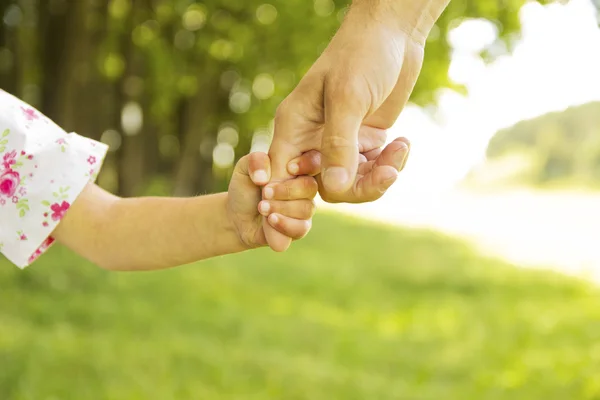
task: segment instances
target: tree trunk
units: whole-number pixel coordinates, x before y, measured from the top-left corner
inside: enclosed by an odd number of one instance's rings
[[[87,40],[87,34],[85,26],[85,17],[89,4],[88,0],[71,1],[62,12],[54,14],[42,6],[40,12],[40,56],[43,71],[41,107],[45,114],[67,130],[73,130],[75,118],[78,109],[75,99],[75,95],[77,88],[78,67],[80,67],[78,54],[85,48]]]
[[[182,99],[179,108],[179,127],[181,148],[180,155],[176,169],[174,191],[174,195],[186,197],[195,195],[194,185],[198,172],[197,168],[200,155],[199,151],[202,138],[201,133],[196,129],[202,125],[193,126],[190,122],[191,114],[195,114],[190,110],[195,107],[191,103],[199,103],[199,97],[192,99]],[[199,109],[197,113],[202,113]]]
[[[0,88],[14,95],[21,96],[19,84],[21,78],[20,77],[20,68],[18,34],[18,28],[13,28],[11,29],[0,19],[0,48],[6,49],[12,58],[10,68],[3,72],[0,72]],[[9,6],[13,4],[13,2],[9,0],[0,0],[0,18],[4,16]]]
[[[126,197],[138,195],[145,183],[147,174],[145,158],[146,152],[146,134],[148,116],[143,114],[143,125],[140,131],[131,136],[124,135],[121,148],[118,153],[119,185],[119,194]],[[143,21],[147,13],[147,5],[142,0],[132,1],[132,10],[127,20],[122,39],[122,46],[126,63],[126,68],[122,77],[117,83],[116,88],[119,100],[116,104],[118,108],[116,115],[120,115],[121,108],[129,102],[134,102],[141,107],[143,112],[148,110],[147,104],[147,100],[141,101],[137,94],[126,93],[124,86],[128,79],[134,77],[144,76],[144,61],[142,55],[133,42],[129,33],[138,22]]]
[[[111,126],[110,112],[111,106],[111,84],[102,77],[96,65],[97,49],[101,47],[108,34],[108,1],[91,2],[88,9],[88,13],[93,14],[95,19],[94,25],[89,26],[85,44],[79,48],[79,64],[83,73],[80,77],[76,95],[77,99],[76,104],[86,105],[77,109],[73,122],[76,132],[92,139],[99,140],[103,132],[109,129],[116,129],[116,126]]]

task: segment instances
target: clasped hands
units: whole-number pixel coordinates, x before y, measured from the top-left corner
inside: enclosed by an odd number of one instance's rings
[[[268,199],[273,184],[305,175],[313,176],[318,184],[318,191],[324,201],[331,203],[362,203],[376,201],[389,189],[406,163],[410,146],[406,138],[399,138],[385,146],[387,133],[408,101],[421,69],[424,52],[423,42],[399,29],[393,29],[384,24],[362,21],[360,30],[353,29],[352,16],[349,15],[329,46],[293,91],[278,108],[275,119],[273,141],[269,153],[271,164],[271,183],[263,187],[263,199]],[[265,219],[263,228],[267,243],[274,251],[285,251],[292,240],[276,230]]]

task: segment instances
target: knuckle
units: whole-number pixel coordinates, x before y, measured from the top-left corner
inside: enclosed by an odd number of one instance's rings
[[[280,184],[276,186],[275,200],[285,200],[289,199],[290,195],[290,182],[294,182],[292,181],[287,181]]]
[[[350,138],[337,134],[330,134],[332,135],[327,135],[322,138],[322,150],[325,152],[335,149],[358,149],[358,144],[354,139]]]
[[[348,71],[343,74],[328,75],[325,80],[325,93],[327,97],[337,99],[342,99],[346,100],[354,98],[364,90],[364,81],[358,78],[356,74],[353,74]]]
[[[311,218],[314,214],[316,206],[314,201],[309,201],[304,204],[304,210],[303,215],[309,218]]]
[[[313,181],[315,180],[309,177],[304,177],[304,178],[302,181],[302,189],[304,193],[309,194],[312,192],[313,188]]]
[[[297,200],[306,199],[316,196],[312,194],[314,190],[311,181],[314,181],[314,178],[305,176],[305,177],[298,178],[298,181],[293,193],[293,197],[290,197],[289,200]]]
[[[287,183],[283,186],[284,188],[282,195],[282,196],[284,200],[288,200],[292,198],[292,183]],[[291,182],[293,182],[292,180]]]

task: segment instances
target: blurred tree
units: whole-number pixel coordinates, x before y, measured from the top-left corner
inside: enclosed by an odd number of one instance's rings
[[[288,94],[324,48],[339,25],[351,0],[204,0],[0,0],[0,87],[30,102],[66,129],[102,140],[112,147],[100,180],[101,184],[123,195],[137,194],[158,177],[164,177],[166,190],[182,196],[223,189],[235,158],[249,151],[250,146],[268,143],[272,116],[279,102]],[[453,86],[447,75],[451,52],[446,33],[466,18],[486,18],[497,25],[500,40],[509,43],[519,29],[518,10],[526,0],[455,0],[440,20],[428,43],[425,66],[412,100],[421,105],[432,104],[436,89]]]
[[[570,108],[563,112],[550,113],[534,119],[521,122],[510,128],[500,131],[494,135],[489,144],[487,151],[488,159],[493,160],[519,153],[527,155],[532,161],[533,171],[527,171],[532,184],[569,184],[591,186],[596,186],[600,180],[600,103],[596,102]]]
[[[600,27],[600,0],[592,0],[592,4],[593,4],[597,11],[597,14],[598,24]]]

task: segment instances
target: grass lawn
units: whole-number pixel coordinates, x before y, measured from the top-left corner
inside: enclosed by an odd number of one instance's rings
[[[189,400],[253,400],[264,399],[301,400],[471,399],[550,400],[600,399],[600,291],[590,285],[549,272],[517,269],[499,261],[483,258],[462,242],[427,232],[402,230],[326,214],[317,217],[313,234],[282,256],[263,249],[159,273],[121,274],[101,271],[59,247],[23,273],[2,260],[0,264],[0,400]]]

